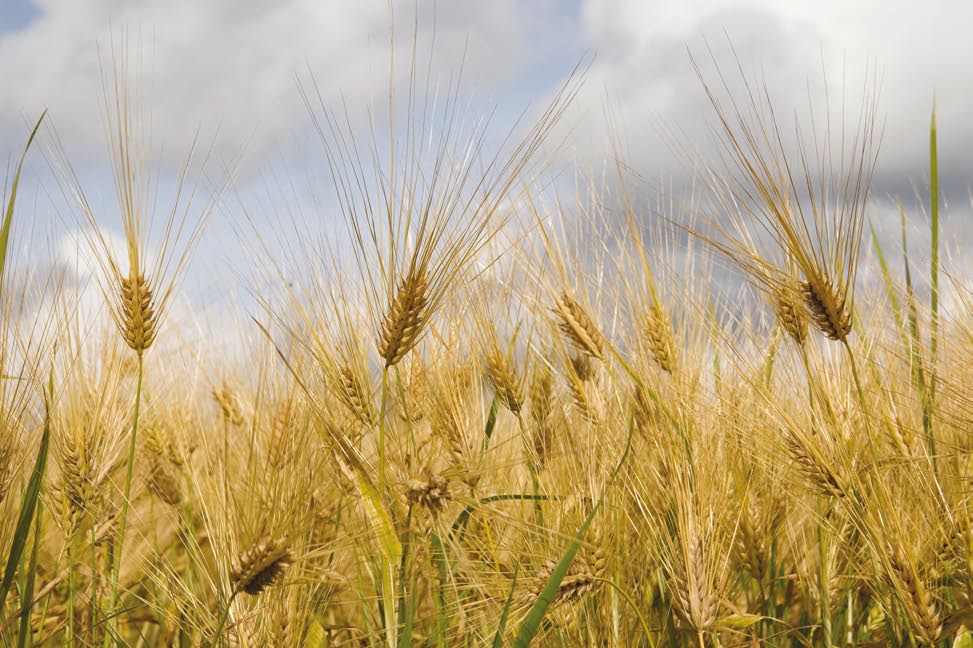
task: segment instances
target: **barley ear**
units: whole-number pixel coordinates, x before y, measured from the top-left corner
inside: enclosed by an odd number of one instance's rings
[[[244,592],[251,595],[257,595],[273,584],[280,578],[284,571],[293,561],[293,557],[284,539],[278,538],[264,537],[236,559],[233,564],[230,575],[231,585],[234,592]]]
[[[801,283],[804,300],[812,319],[822,333],[830,339],[844,342],[851,331],[852,325],[851,315],[847,304],[846,297],[841,290],[830,281],[821,276],[814,276]]]
[[[901,558],[893,549],[889,558],[889,563],[893,578],[893,582],[904,607],[916,638],[921,645],[935,646],[942,633],[943,625],[931,593],[917,573],[915,566],[909,560]]]
[[[394,366],[415,346],[418,341],[424,325],[429,304],[428,297],[428,282],[425,272],[421,270],[413,270],[401,280],[396,293],[390,301],[379,339],[379,354],[385,361],[386,368]]]
[[[487,354],[486,361],[487,373],[491,384],[503,405],[514,415],[518,415],[522,408],[524,401],[522,385],[506,356],[498,349],[493,349]]]
[[[654,304],[646,318],[645,331],[650,351],[655,361],[665,372],[672,374],[675,368],[674,346],[672,336],[671,326],[669,320],[660,304]]]
[[[604,337],[593,320],[578,301],[565,292],[560,295],[556,301],[554,311],[559,317],[559,328],[578,350],[600,360],[604,360],[604,351],[605,341]]]
[[[772,295],[772,301],[776,317],[783,328],[798,346],[803,346],[806,340],[808,331],[808,320],[807,313],[802,302],[802,293],[790,286],[779,286]]]
[[[123,328],[122,333],[127,345],[140,355],[151,346],[156,336],[156,323],[152,292],[144,275],[133,273],[127,278],[121,279],[119,293]]]

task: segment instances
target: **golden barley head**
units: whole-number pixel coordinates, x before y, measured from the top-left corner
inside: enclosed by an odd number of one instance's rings
[[[852,319],[845,295],[832,281],[819,277],[811,277],[801,284],[804,300],[812,319],[822,333],[830,339],[837,341],[845,341],[852,329]]]
[[[144,275],[132,273],[128,278],[121,279],[119,292],[122,330],[123,337],[127,345],[140,355],[153,344],[156,336],[156,322],[152,291]]]
[[[504,355],[497,350],[487,354],[486,361],[487,375],[501,403],[511,412],[516,415],[521,411],[524,401],[522,385],[510,363]]]
[[[559,316],[559,328],[572,344],[580,351],[600,360],[604,359],[605,338],[589,314],[575,298],[565,292],[558,297],[555,303],[554,313]]]
[[[416,345],[422,332],[428,312],[429,305],[428,292],[429,286],[427,276],[423,270],[412,270],[401,280],[396,292],[390,301],[379,338],[379,354],[385,361],[386,368],[394,366]]]
[[[808,331],[808,317],[802,301],[803,287],[801,292],[788,285],[782,285],[777,287],[772,296],[772,301],[776,317],[784,329],[798,346],[802,346],[806,339]]]
[[[670,321],[662,307],[657,302],[650,310],[645,321],[645,333],[649,348],[653,358],[660,368],[672,375],[675,366],[674,347]]]
[[[284,538],[263,537],[234,561],[230,574],[231,585],[234,592],[244,592],[251,595],[257,595],[272,585],[280,578],[284,571],[293,561],[293,556]]]

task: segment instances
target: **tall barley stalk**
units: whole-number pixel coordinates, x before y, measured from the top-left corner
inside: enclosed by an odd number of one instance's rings
[[[112,547],[110,596],[105,616],[108,625],[103,639],[106,647],[117,638],[118,579],[122,562],[142,399],[144,355],[153,345],[165,316],[176,280],[187,264],[190,252],[200,237],[206,218],[216,204],[212,202],[200,211],[194,204],[199,184],[188,183],[195,155],[195,140],[179,172],[168,212],[163,216],[161,239],[157,242],[161,251],[150,261],[149,236],[154,221],[155,183],[148,119],[144,116],[140,86],[132,87],[128,43],[113,45],[110,71],[102,68],[102,88],[105,128],[116,198],[126,245],[126,259],[116,258],[105,228],[88,201],[78,179],[58,140],[54,141],[55,163],[67,190],[82,212],[90,228],[85,235],[90,248],[102,272],[100,287],[108,303],[111,317],[123,341],[136,356],[136,381],[129,443],[119,516],[117,541]],[[191,209],[200,212],[191,216]]]

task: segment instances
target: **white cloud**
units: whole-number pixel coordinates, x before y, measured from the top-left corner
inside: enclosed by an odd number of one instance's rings
[[[453,0],[439,3],[421,0],[420,52],[427,52],[435,22],[436,40],[432,74],[446,84],[466,53],[464,85],[486,104],[497,101],[501,117],[518,113],[531,98],[537,108],[585,50],[596,54],[584,92],[570,121],[572,152],[582,166],[600,167],[608,153],[603,110],[606,103],[618,120],[620,138],[634,167],[649,177],[682,172],[658,135],[658,126],[683,129],[689,142],[697,143],[713,119],[685,48],[704,56],[703,35],[710,41],[722,66],[731,66],[724,30],[748,68],[764,75],[783,112],[805,105],[807,83],[820,80],[822,64],[833,86],[839,84],[845,68],[849,86],[860,86],[867,61],[877,68],[881,89],[879,111],[887,116],[878,189],[908,192],[909,180],[923,185],[928,153],[928,122],[933,90],[937,93],[942,173],[948,187],[964,188],[973,157],[973,122],[966,117],[973,95],[973,46],[966,32],[973,21],[973,3],[877,0],[799,2],[720,0],[649,2],[642,0],[578,0],[577,4],[545,0]],[[367,106],[383,103],[388,86],[388,5],[386,1],[256,0],[87,0],[36,0],[39,16],[27,27],[0,37],[0,142],[8,152],[22,147],[25,120],[32,120],[46,104],[70,155],[84,176],[106,178],[100,97],[100,66],[109,62],[112,41],[127,29],[130,43],[141,43],[144,63],[140,78],[150,82],[154,141],[176,156],[184,152],[198,125],[205,141],[219,127],[216,155],[231,158],[247,143],[251,169],[263,169],[283,156],[284,186],[303,187],[307,165],[320,177],[325,163],[319,146],[311,145],[313,157],[305,158],[291,148],[307,137],[308,117],[294,79],[310,70],[331,108],[345,100],[355,119],[365,120]],[[411,0],[397,2],[397,78],[406,78],[411,44]],[[198,257],[232,257],[233,244],[204,239]],[[66,235],[59,252],[83,275],[89,262],[69,256],[74,234]],[[291,215],[284,206],[275,214],[253,214],[272,228]],[[261,181],[256,173],[245,177],[238,188],[243,196],[252,196]],[[213,223],[209,228],[225,238],[232,228]],[[324,199],[308,208],[319,212],[334,208]],[[107,182],[100,193],[111,195]]]
[[[692,139],[704,133],[702,122],[713,122],[685,50],[688,45],[699,58],[706,58],[702,36],[710,42],[724,71],[735,72],[724,32],[733,44],[748,71],[764,77],[783,114],[807,104],[806,83],[820,81],[823,67],[835,97],[844,73],[849,89],[861,88],[869,64],[877,70],[880,89],[879,113],[887,118],[879,170],[883,186],[893,185],[924,170],[928,157],[928,126],[934,90],[936,94],[943,172],[963,182],[970,167],[973,123],[967,118],[973,85],[973,48],[967,32],[973,21],[973,4],[952,2],[915,3],[904,0],[848,2],[837,0],[802,2],[707,0],[659,3],[635,0],[587,0],[582,11],[583,30],[591,46],[599,52],[589,85],[588,106],[601,104],[603,92],[623,127],[622,137],[636,160],[664,172],[675,169],[655,133],[654,124],[679,125]]]
[[[205,136],[219,128],[217,151],[232,157],[247,143],[258,160],[288,146],[308,117],[294,78],[311,73],[330,105],[345,100],[357,117],[370,102],[381,102],[388,89],[389,15],[387,2],[321,2],[317,0],[282,0],[270,3],[253,0],[146,0],[139,2],[38,0],[39,17],[27,27],[0,39],[0,72],[5,88],[0,100],[0,130],[9,142],[19,145],[25,117],[29,119],[47,105],[69,151],[102,153],[101,68],[111,71],[112,43],[129,43],[128,50],[141,52],[141,66],[131,65],[147,93],[156,141],[182,152],[200,125]],[[469,45],[466,76],[483,88],[517,73],[522,61],[532,55],[526,24],[536,27],[549,4],[537,3],[534,9],[522,10],[515,0],[485,3],[469,1],[451,3],[434,12],[431,3],[421,9],[420,49],[428,48],[435,22],[436,38],[435,69],[445,74],[458,72],[465,48]],[[397,76],[402,80],[407,76],[412,36],[411,1],[397,5]]]

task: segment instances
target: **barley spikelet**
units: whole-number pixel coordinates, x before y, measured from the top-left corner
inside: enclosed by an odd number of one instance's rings
[[[648,436],[654,431],[664,424],[665,419],[663,413],[658,405],[643,387],[636,386],[633,391],[633,412],[635,429],[642,434]]]
[[[553,407],[553,377],[550,367],[542,362],[533,373],[530,389],[530,412],[532,423],[532,445],[534,455],[532,459],[537,470],[543,469],[551,443],[551,424],[550,420]]]
[[[549,366],[544,363],[539,363],[533,373],[529,392],[531,418],[538,424],[546,423],[549,419],[553,408],[553,375]]]
[[[416,423],[424,418],[428,404],[427,392],[429,391],[428,378],[422,363],[413,358],[408,367],[402,371],[403,377],[407,382],[404,390],[400,390],[393,396],[398,406],[397,411],[398,416],[403,422]]]
[[[598,588],[600,581],[606,575],[609,565],[611,547],[606,538],[600,533],[596,532],[585,559],[576,559],[563,579],[552,601],[552,606],[579,600],[584,596]],[[547,561],[543,569],[533,581],[533,586],[528,595],[528,600],[536,600],[545,586],[556,565],[553,561]]]
[[[845,481],[833,467],[833,463],[820,447],[806,439],[800,439],[795,435],[790,435],[787,440],[787,446],[793,458],[801,471],[814,490],[820,494],[839,498],[844,496],[848,490]]]
[[[390,301],[379,339],[379,354],[385,361],[386,368],[394,366],[414,347],[420,337],[427,314],[428,302],[428,282],[424,270],[413,270],[400,282],[397,292]]]
[[[919,576],[913,564],[909,561],[901,559],[894,550],[890,550],[889,563],[893,582],[904,607],[917,640],[923,645],[934,646],[942,633],[943,627],[942,620],[936,609],[936,605],[931,594]]]
[[[293,561],[293,557],[284,539],[278,538],[264,537],[241,555],[234,561],[230,574],[231,585],[234,592],[244,592],[251,595],[257,595],[270,586],[282,575],[284,571]]]
[[[263,617],[261,641],[248,645],[272,647],[281,646],[302,646],[306,645],[307,625],[307,620],[300,591],[295,588],[288,588],[287,592],[276,592]]]
[[[596,366],[591,360],[590,356],[583,354],[572,354],[569,359],[572,368],[579,379],[585,382],[592,381],[596,376]]]
[[[585,382],[579,379],[573,370],[568,370],[568,384],[574,405],[584,418],[592,424],[597,424],[604,418],[604,406],[598,384],[593,381]]]
[[[916,434],[896,416],[894,420],[890,421],[886,426],[896,451],[904,457],[917,457],[921,452],[921,448],[917,441]]]
[[[611,553],[611,544],[608,536],[599,529],[596,529],[592,542],[589,561],[591,573],[597,578],[601,578],[605,577],[610,563]]]
[[[838,341],[845,341],[852,328],[851,314],[847,306],[846,298],[834,284],[822,277],[813,277],[801,283],[804,300],[812,319],[822,333],[830,339]]]
[[[95,491],[90,463],[90,454],[85,442],[86,436],[80,439],[71,438],[61,446],[58,455],[58,460],[61,476],[60,483],[54,487],[53,493],[59,506],[60,520],[68,536],[73,536],[79,529],[85,512],[94,503]]]
[[[681,543],[687,544],[679,549],[680,554],[670,572],[670,586],[675,607],[691,628],[698,631],[708,629],[716,618],[716,607],[712,595],[703,540],[698,534],[690,533],[688,538],[680,538]]]
[[[789,286],[782,286],[777,287],[772,296],[772,301],[775,315],[783,328],[798,346],[802,346],[806,339],[808,331],[808,318],[802,299],[801,293]]]
[[[741,566],[748,571],[757,582],[763,584],[770,573],[770,562],[773,542],[784,521],[786,513],[783,499],[765,492],[759,499],[754,495],[748,496],[743,513],[740,518],[736,540],[736,548]]]
[[[339,397],[358,421],[367,426],[373,425],[377,418],[370,392],[359,375],[349,366],[345,365],[339,368]]]
[[[434,513],[438,513],[442,511],[450,499],[449,484],[447,479],[439,475],[429,473],[422,479],[415,479],[410,481],[406,490],[406,497],[410,503],[424,507]]]
[[[99,518],[85,534],[85,543],[90,545],[101,546],[106,544],[117,537],[119,530],[118,512],[117,509],[111,509],[106,513],[101,515]]]
[[[169,445],[166,433],[160,425],[154,421],[146,421],[143,425],[140,431],[144,430],[143,437],[145,439],[146,449],[153,454],[161,457],[167,454]]]
[[[675,362],[674,355],[674,347],[669,319],[660,305],[656,303],[647,315],[645,323],[645,333],[651,354],[658,366],[668,373],[673,374]]]
[[[602,361],[605,342],[604,337],[594,322],[578,301],[567,293],[563,293],[556,299],[554,312],[559,316],[559,326],[562,332],[578,350]]]
[[[149,490],[164,502],[172,506],[178,506],[183,500],[181,485],[176,477],[161,458],[153,454],[150,459],[150,465],[147,483]]]
[[[220,409],[220,413],[224,421],[235,426],[244,425],[245,419],[239,400],[236,395],[227,383],[224,382],[220,388],[212,390],[212,395]]]
[[[489,380],[501,402],[512,414],[519,415],[524,402],[522,385],[508,359],[497,348],[486,355],[486,367]]]
[[[294,457],[293,446],[294,435],[293,431],[294,425],[294,406],[291,398],[286,398],[277,404],[272,420],[270,421],[269,432],[267,439],[266,452],[267,461],[270,467],[280,470],[289,464]]]
[[[458,413],[451,405],[446,398],[436,397],[432,403],[433,407],[430,411],[430,415],[432,431],[444,444],[454,463],[462,465],[467,461],[470,449],[466,440],[465,427]]]
[[[143,274],[133,274],[126,278],[122,279],[120,283],[120,304],[122,329],[123,337],[127,345],[140,355],[153,344],[156,334],[156,324],[152,292]]]
[[[583,563],[575,562],[568,571],[562,580],[550,604],[552,608],[581,599],[586,594],[594,589],[597,584],[597,576]],[[536,600],[540,595],[556,566],[555,562],[547,561],[541,571],[534,577],[531,587],[521,601],[528,604]]]

